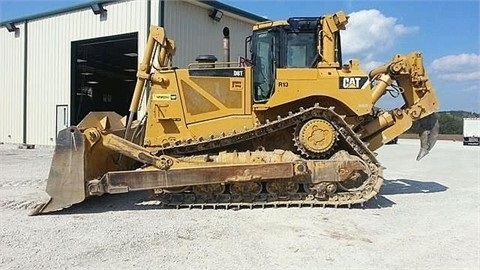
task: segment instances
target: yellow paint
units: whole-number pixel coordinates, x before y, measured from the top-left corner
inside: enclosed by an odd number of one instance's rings
[[[336,39],[340,30],[344,29],[348,19],[343,12],[321,17],[321,47],[318,52],[323,56],[317,67],[307,68],[276,68],[273,92],[266,102],[260,103],[253,102],[254,85],[252,76],[254,67],[243,67],[243,77],[230,77],[225,69],[232,69],[237,72],[241,67],[229,67],[221,63],[214,64],[208,68],[211,72],[208,76],[190,76],[189,71],[193,66],[186,69],[162,69],[155,72],[161,80],[153,80],[149,98],[147,125],[145,132],[145,145],[153,150],[162,148],[163,143],[214,137],[254,128],[257,122],[264,123],[268,120],[275,120],[278,116],[285,117],[291,112],[297,112],[300,107],[308,108],[316,103],[325,108],[334,107],[337,113],[346,116],[346,121],[353,126],[358,126],[365,142],[371,142],[371,149],[376,148],[409,128],[411,122],[422,118],[437,110],[439,105],[435,92],[423,67],[423,61],[420,53],[416,52],[406,55],[396,55],[390,63],[370,74],[374,79],[379,78],[375,83],[360,83],[360,78],[365,78],[370,75],[361,69],[359,60],[351,60],[341,67],[334,53],[337,49]],[[391,120],[383,124],[379,116],[373,116],[372,111],[378,99],[386,93],[387,89],[395,80],[402,89],[405,104],[395,112],[404,116],[393,115],[394,111],[387,111],[383,116]],[[281,27],[288,24],[285,20],[276,22],[263,22],[255,25],[254,30]],[[217,74],[227,74],[223,77]],[[363,119],[370,119],[369,123]]]
[[[244,89],[244,81],[243,79],[231,78],[230,81],[230,90],[233,91],[243,91]]]

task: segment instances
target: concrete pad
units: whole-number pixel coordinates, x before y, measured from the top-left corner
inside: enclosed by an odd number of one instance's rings
[[[223,268],[236,269],[338,269],[349,268],[402,269],[406,268],[429,269],[479,269],[480,215],[480,147],[463,146],[461,142],[439,141],[433,151],[420,162],[414,161],[420,144],[417,140],[399,139],[398,144],[385,146],[378,151],[378,158],[385,167],[385,183],[377,199],[369,201],[364,209],[304,208],[239,210],[169,210],[143,204],[144,192],[100,197],[55,214],[32,217],[26,216],[34,204],[46,199],[45,186],[53,150],[46,148],[26,150],[0,144],[0,266],[5,269],[20,268],[54,269],[59,268],[95,268],[106,269],[129,268],[156,269],[160,268],[173,269]]]

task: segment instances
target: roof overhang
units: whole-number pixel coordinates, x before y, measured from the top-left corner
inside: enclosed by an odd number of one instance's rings
[[[0,27],[4,27],[10,23],[16,24],[22,22],[35,20],[47,17],[84,9],[90,9],[92,6],[100,4],[106,4],[120,2],[123,0],[97,0],[65,8],[59,9],[54,10],[37,14],[4,21],[0,23]],[[254,24],[254,23],[262,21],[266,21],[267,19],[251,13],[242,10],[226,4],[222,3],[218,1],[208,1],[196,0],[194,1],[186,1],[189,2],[194,3],[196,2],[201,5],[203,4],[207,6],[215,8],[221,10],[230,14],[230,16],[240,19],[246,20]],[[159,0],[162,1],[166,0]]]

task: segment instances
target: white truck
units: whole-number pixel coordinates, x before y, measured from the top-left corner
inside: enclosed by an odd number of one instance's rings
[[[480,145],[480,118],[464,118],[463,121],[463,145],[467,145],[472,144]]]

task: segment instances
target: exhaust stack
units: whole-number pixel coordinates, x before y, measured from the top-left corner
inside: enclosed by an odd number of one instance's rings
[[[224,27],[223,30],[223,42],[224,58],[224,62],[230,62],[230,42],[229,29],[228,27]]]

